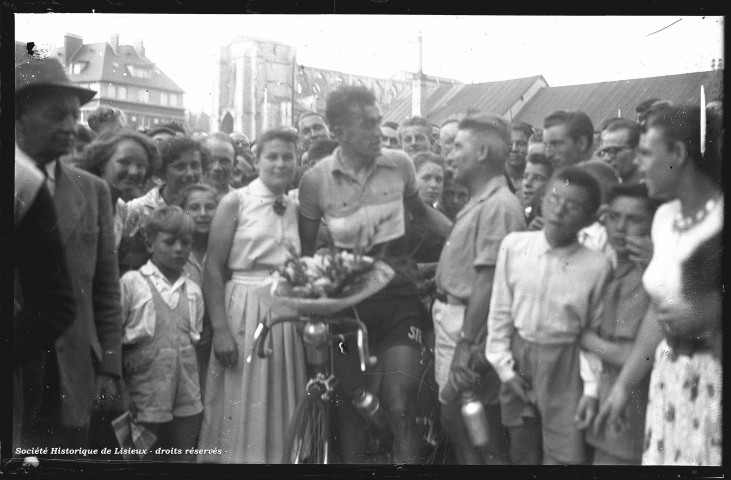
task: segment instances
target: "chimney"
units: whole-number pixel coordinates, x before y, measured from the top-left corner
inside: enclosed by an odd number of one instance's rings
[[[143,60],[145,52],[144,47],[142,40],[136,40],[134,44],[134,48],[141,60],[142,58]]]
[[[83,45],[83,40],[80,36],[72,34],[66,34],[64,37],[64,51],[65,49],[64,62],[65,66],[68,66],[75,55],[80,49]]]
[[[119,34],[113,34],[110,39],[110,45],[112,49],[115,54],[118,54],[119,38]]]
[[[412,115],[416,115],[426,117],[426,83],[422,68],[422,36],[420,32],[418,39],[419,71],[414,76],[414,80],[412,86]]]

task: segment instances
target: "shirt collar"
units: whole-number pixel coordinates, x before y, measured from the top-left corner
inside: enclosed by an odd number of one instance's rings
[[[160,189],[162,188],[162,184],[153,188],[138,200],[145,205],[155,209],[161,206],[165,206],[166,204],[163,198],[160,193]]]
[[[142,266],[139,270],[142,275],[146,277],[152,277],[156,280],[162,280],[164,284],[169,286],[173,292],[182,286],[188,278],[189,274],[183,270],[177,280],[171,285],[167,278],[151,260],[148,260],[146,264]]]
[[[57,160],[52,160],[44,165],[43,167],[48,177],[51,181],[55,181],[56,177],[56,174]]]
[[[543,229],[538,236],[538,244],[541,255],[554,254],[560,256],[569,256],[581,248],[581,244],[576,240],[569,245],[558,247],[554,247],[550,245],[545,235],[545,231]]]
[[[332,163],[331,172],[339,172],[351,176],[351,170],[346,167],[342,162],[343,153],[340,147],[337,147],[332,156]],[[382,153],[374,159],[374,165],[395,168],[397,167],[394,161]]]
[[[499,190],[503,186],[507,188],[506,178],[501,174],[490,179],[484,186],[478,194],[474,196],[474,200],[471,198],[469,202],[458,212],[455,218],[455,222],[459,218],[463,216],[476,205],[486,200]]]

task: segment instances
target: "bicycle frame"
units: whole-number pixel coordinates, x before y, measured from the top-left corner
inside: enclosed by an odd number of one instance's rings
[[[296,322],[302,324],[302,337],[305,349],[307,367],[310,373],[306,388],[307,395],[311,398],[318,398],[325,403],[325,418],[329,415],[330,402],[337,384],[337,380],[334,375],[333,356],[329,350],[334,340],[346,341],[343,334],[333,335],[330,331],[330,325],[336,325],[346,327],[355,327],[357,334],[357,347],[359,355],[361,372],[365,372],[367,368],[377,363],[377,357],[369,355],[367,327],[359,320],[357,310],[353,308],[356,318],[317,316],[297,316],[281,317],[271,320],[270,316],[257,326],[254,336],[257,355],[261,358],[265,358],[271,354],[272,350],[266,346],[265,341],[271,328],[278,324]],[[325,421],[324,432],[324,452],[323,463],[329,463],[330,458],[329,445],[330,434],[329,429],[329,421]],[[251,360],[250,356],[247,361]]]

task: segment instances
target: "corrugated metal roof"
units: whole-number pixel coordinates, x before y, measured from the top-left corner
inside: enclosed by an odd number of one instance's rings
[[[491,113],[503,116],[509,110],[533,84],[539,81],[545,82],[540,75],[523,78],[467,85],[441,85],[437,87],[427,87],[426,118],[434,124],[438,125],[451,116],[464,114],[468,109],[477,109],[484,113]],[[402,94],[384,109],[384,119],[399,122],[411,115],[411,89]]]
[[[514,118],[540,127],[545,117],[557,110],[582,111],[589,116],[596,127],[606,120],[616,117],[619,109],[623,118],[636,120],[636,105],[649,98],[658,98],[679,104],[699,102],[701,83],[705,87],[707,95],[713,83],[717,80],[714,75],[723,73],[718,71],[707,71],[692,73],[568,86],[541,88],[526,104]]]
[[[185,92],[150,60],[145,56],[140,57],[134,47],[126,45],[119,45],[116,55],[108,43],[84,44],[70,60],[76,62],[88,62],[86,68],[78,75],[68,75],[73,82],[108,82],[156,89],[179,93]],[[127,71],[127,65],[151,67],[151,75],[149,79],[134,77]],[[63,61],[66,49],[62,47],[57,50],[58,59]]]

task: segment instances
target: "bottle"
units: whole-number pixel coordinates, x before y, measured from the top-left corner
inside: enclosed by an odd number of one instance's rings
[[[478,447],[483,447],[489,442],[489,428],[486,414],[482,403],[472,391],[465,391],[462,396],[463,403],[461,409],[462,416],[473,446]]]
[[[387,431],[389,428],[385,411],[380,407],[380,403],[377,397],[369,392],[361,388],[359,388],[355,393],[353,402],[356,408],[376,426],[376,428],[382,431]]]

